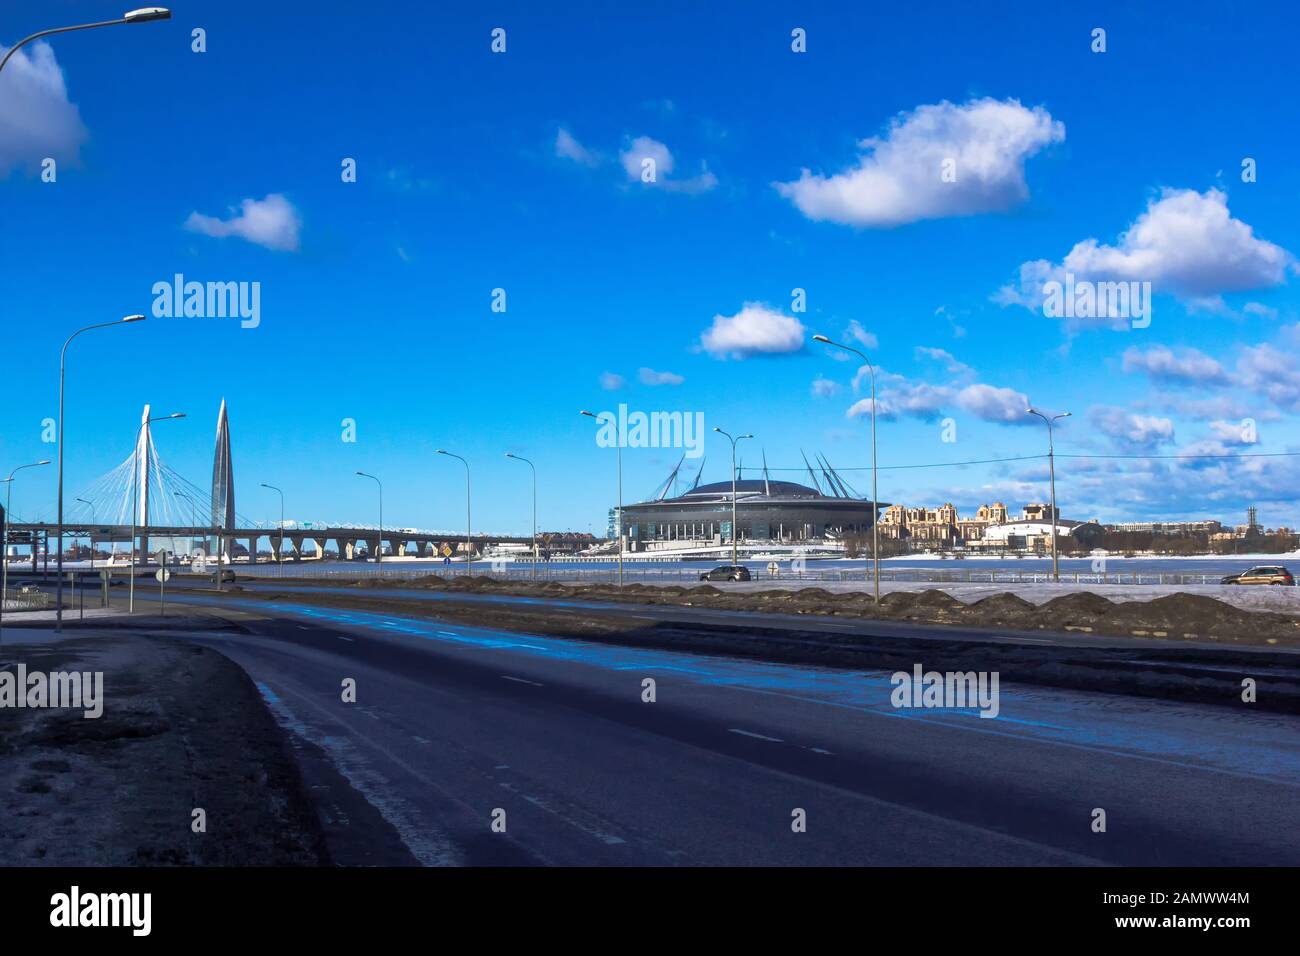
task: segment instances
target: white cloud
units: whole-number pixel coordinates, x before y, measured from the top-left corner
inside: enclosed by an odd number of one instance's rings
[[[1216,420],[1209,422],[1209,427],[1215,440],[1226,445],[1244,446],[1258,443],[1258,434],[1254,422]]]
[[[1244,348],[1238,359],[1237,367],[1242,383],[1256,393],[1264,396],[1281,408],[1292,411],[1300,411],[1300,369],[1293,354],[1280,350],[1269,343]]]
[[[276,251],[296,251],[299,247],[299,234],[302,224],[298,211],[282,194],[270,194],[263,200],[243,199],[238,210],[231,208],[232,218],[223,220],[193,211],[184,224],[186,229],[216,238],[234,236]]]
[[[52,158],[61,163],[78,162],[80,148],[88,136],[77,107],[69,102],[64,77],[51,47],[42,40],[16,51],[0,75],[0,178],[14,169],[22,168],[38,173],[43,159]],[[0,44],[0,59],[9,49]]]
[[[1065,139],[1065,127],[1040,106],[1029,110],[1013,99],[1002,101],[986,98],[959,105],[948,102],[921,106],[894,119],[884,137],[864,140],[858,145],[864,152],[855,166],[831,176],[817,175],[805,168],[796,182],[774,183],[775,188],[808,218],[862,227],[892,227],[921,220],[1004,211],[1029,198],[1023,170],[1026,159],[1048,145]],[[944,181],[945,162],[954,160],[955,181]]]
[[[686,179],[675,179],[671,176],[675,167],[675,160],[672,153],[665,144],[646,136],[639,136],[631,141],[620,154],[620,160],[624,168],[628,181],[676,192],[695,194],[709,191],[717,186],[717,177],[704,167],[699,175]],[[643,181],[643,174],[647,169],[652,170],[654,178],[650,182]]]
[[[585,166],[592,167],[598,165],[601,160],[597,154],[589,150],[576,140],[566,128],[559,128],[553,149],[557,157],[568,159]]]
[[[657,371],[643,366],[639,371],[639,379],[642,384],[653,386],[668,385],[681,385],[684,381],[684,377],[678,374],[666,371]]]
[[[1042,308],[1044,284],[1049,281],[1064,282],[1068,273],[1076,280],[1150,282],[1154,291],[1172,293],[1197,310],[1222,311],[1221,293],[1273,287],[1282,284],[1296,263],[1292,255],[1281,247],[1256,237],[1251,226],[1230,216],[1226,194],[1216,188],[1205,191],[1165,189],[1119,237],[1116,245],[1105,245],[1093,237],[1077,243],[1059,264],[1039,259],[1021,264],[1018,284],[1003,287],[994,298],[1003,305],[1019,304],[1035,310]]]
[[[1029,403],[1027,396],[1012,389],[982,384],[974,384],[961,389],[957,394],[957,402],[962,409],[983,420],[1003,424],[1032,424],[1034,420],[1025,413]]]
[[[745,358],[754,356],[787,354],[800,351],[803,347],[805,328],[798,319],[784,314],[762,303],[746,302],[738,313],[732,316],[714,315],[712,326],[701,336],[701,347],[716,358]]]
[[[874,349],[878,348],[878,338],[874,333],[866,331],[858,320],[851,320],[846,330],[846,334],[849,339],[855,341],[869,349]]]
[[[941,364],[949,374],[959,377],[963,377],[973,374],[973,369],[956,359],[952,354],[941,348],[919,346],[914,349],[914,354],[919,358],[926,358]]]
[[[1278,310],[1274,308],[1258,302],[1247,302],[1243,308],[1243,312],[1250,315],[1255,315],[1272,320],[1278,318]]]
[[[621,389],[625,383],[624,377],[618,374],[606,371],[602,373],[599,379],[600,384],[603,389],[610,391]]]
[[[1123,353],[1122,368],[1126,373],[1137,372],[1145,374],[1154,380],[1182,384],[1212,385],[1226,383],[1228,378],[1221,364],[1216,360],[1193,348],[1184,348],[1176,351],[1163,345],[1151,347],[1144,351],[1137,348],[1129,348]]]
[[[1122,445],[1143,448],[1153,448],[1163,443],[1171,442],[1174,438],[1174,424],[1169,418],[1131,413],[1124,409],[1112,406],[1097,406],[1090,410],[1090,420],[1096,429]]]
[[[811,390],[811,394],[815,397],[822,398],[834,396],[841,390],[840,384],[832,380],[819,375],[812,383]]]

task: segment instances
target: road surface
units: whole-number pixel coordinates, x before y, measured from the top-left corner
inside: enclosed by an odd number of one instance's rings
[[[768,664],[489,630],[410,617],[315,607],[292,599],[209,598],[177,590],[175,605],[220,602],[219,618],[174,636],[215,647],[245,667],[286,730],[324,820],[331,853],[338,864],[852,865],[1119,864],[1176,865],[1300,865],[1300,718],[1239,710],[1002,683],[999,717],[985,720],[972,710],[899,710],[890,705],[890,674]],[[343,703],[340,690],[347,679],[356,681],[356,703]],[[654,702],[645,701],[645,680],[654,680]]]

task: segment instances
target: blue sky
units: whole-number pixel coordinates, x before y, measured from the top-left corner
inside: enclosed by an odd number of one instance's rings
[[[463,522],[463,470],[435,448],[462,453],[474,467],[476,526],[505,531],[529,526],[528,472],[506,450],[537,461],[542,527],[600,531],[613,498],[614,460],[578,409],[703,412],[706,426],[756,434],[744,462],[791,469],[819,450],[863,492],[869,488],[868,395],[856,368],[810,340],[815,332],[858,343],[879,366],[881,499],[916,504],[1023,503],[1046,496],[1045,461],[907,469],[891,467],[1042,454],[1045,430],[1012,414],[1022,399],[1074,415],[1058,433],[1058,453],[1126,458],[1060,458],[1057,491],[1066,518],[1216,517],[1237,523],[1254,503],[1265,525],[1297,524],[1294,458],[1152,460],[1142,456],[1300,451],[1294,254],[1300,251],[1292,38],[1298,18],[1283,4],[1157,6],[1005,4],[996,16],[941,2],[906,9],[820,4],[617,5],[373,3],[359,16],[336,4],[177,3],[172,21],[68,34],[21,53],[0,76],[0,279],[11,373],[0,415],[0,471],[52,454],[41,421],[56,414],[58,346],[75,327],[153,308],[155,282],[260,282],[260,323],[249,329],[233,318],[165,317],[80,338],[69,355],[68,496],[127,457],[142,405],[190,416],[155,430],[167,463],[202,485],[210,474],[217,405],[229,402],[239,511],[258,521],[278,517],[278,501],[260,482],[284,486],[291,520],[373,521],[374,486],[353,476],[358,467],[384,478],[387,523],[453,529]],[[1112,315],[1086,322],[1045,316],[1040,281],[1070,272],[1082,280],[1151,282],[1149,327]],[[121,14],[109,3],[7,3],[0,15],[0,47],[45,27]],[[624,452],[626,499],[650,495],[682,452],[652,448]],[[17,514],[40,512],[55,497],[53,468],[24,472],[13,494]],[[727,447],[707,442],[704,481],[728,477]],[[807,53],[792,52],[792,29],[806,30]],[[356,159],[357,182],[342,182],[342,160]],[[42,181],[43,158],[57,160],[57,181]],[[489,49],[495,27],[506,30],[506,52]],[[1091,52],[1095,27],[1106,29],[1106,52]],[[206,52],[192,52],[193,29],[206,30]],[[1256,160],[1256,182],[1242,182],[1244,158]],[[643,159],[656,160],[655,182],[640,179]],[[805,289],[806,312],[793,311],[792,289]]]

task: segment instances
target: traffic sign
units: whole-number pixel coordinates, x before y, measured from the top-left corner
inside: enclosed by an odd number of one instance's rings
[[[155,579],[161,584],[170,579],[171,572],[165,568],[160,568],[155,574]]]

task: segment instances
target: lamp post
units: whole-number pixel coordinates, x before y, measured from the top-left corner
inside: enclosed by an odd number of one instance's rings
[[[19,41],[7,51],[4,57],[0,59],[0,70],[2,70],[15,51],[28,43],[47,36],[64,33],[114,25],[146,22],[170,19],[171,15],[169,9],[158,7],[149,7],[128,11],[119,19],[95,22],[49,29],[33,34]]]
[[[733,567],[738,564],[737,547],[738,532],[737,513],[736,450],[736,446],[739,440],[752,439],[754,435],[748,434],[734,437],[722,429],[715,427],[714,431],[727,437],[731,443],[732,461],[732,513],[731,534],[733,549]]]
[[[369,478],[376,481],[379,488],[379,539],[375,557],[376,563],[379,564],[382,562],[382,536],[383,530],[382,507],[382,483],[376,476],[357,470],[356,475]],[[340,542],[340,550],[343,550],[343,546]]]
[[[472,553],[471,528],[471,496],[470,469],[467,460],[460,456],[439,448],[437,454],[455,458],[461,461],[465,468],[466,475],[467,505],[466,565],[468,573],[472,573],[471,562]]]
[[[63,606],[62,602],[63,580],[62,576],[63,496],[64,424],[63,418],[64,404],[64,385],[66,352],[73,339],[86,331],[145,320],[145,316],[141,314],[127,315],[116,322],[100,323],[84,327],[74,332],[65,342],[61,350],[59,380],[59,399],[57,433],[58,454],[57,503],[57,547],[58,553],[56,559],[57,576],[56,589],[56,632],[61,632]]]
[[[278,576],[283,577],[282,554],[284,522],[284,497],[283,492],[280,488],[265,483],[261,483],[261,487],[276,491],[280,496],[280,529],[279,542],[277,546],[277,560]],[[382,539],[381,541],[381,551],[382,549]]]
[[[876,605],[880,604],[879,552],[878,533],[877,447],[876,434],[876,416],[877,408],[875,374],[874,367],[864,354],[857,349],[831,340],[823,335],[813,335],[814,340],[852,353],[860,357],[869,370],[871,382],[871,433],[872,455],[872,516],[874,596]]]
[[[623,441],[623,435],[619,433],[615,442],[617,467],[617,504],[615,528],[618,550],[618,587],[623,587],[623,546],[622,523],[621,460],[621,448]],[[582,410],[580,414],[591,418],[599,423],[603,420],[600,417],[587,410]],[[610,413],[601,413],[609,415],[609,421],[617,423],[617,419]]]
[[[185,418],[185,413],[174,413],[170,415],[145,419],[138,428],[133,454],[132,481],[132,520],[128,554],[130,568],[129,579],[129,602],[128,613],[134,613],[135,567],[136,527],[138,501],[139,445],[143,428],[152,423]],[[149,464],[146,457],[146,470]],[[147,555],[145,555],[146,566],[147,568]]]
[[[534,463],[529,459],[507,452],[505,457],[520,461],[529,465],[532,470],[532,539],[533,561],[530,577],[535,578],[536,574],[536,565],[538,560],[537,537],[536,504],[536,472]]]
[[[16,467],[4,481],[7,485],[6,494],[6,502],[3,520],[3,542],[0,569],[0,640],[2,640],[2,623],[4,603],[7,598],[7,572],[9,560],[8,553],[9,525],[11,521],[11,498],[13,482],[17,473],[23,469],[51,464],[48,459]],[[33,534],[32,546],[35,550],[35,538]]]
[[[90,534],[88,536],[91,554],[91,568],[93,571],[94,565],[93,536],[93,527],[95,524],[95,510],[93,502],[87,500],[79,497],[74,500],[87,505],[91,511],[92,525]]]
[[[1053,429],[1054,423],[1061,419],[1070,417],[1072,413],[1067,412],[1049,416],[1031,406],[1026,409],[1026,414],[1034,415],[1042,419],[1047,424],[1049,439],[1049,475],[1051,494],[1051,535],[1053,578],[1054,582],[1059,582],[1059,567],[1057,545],[1058,516],[1056,502],[1054,475],[1054,452]]]

